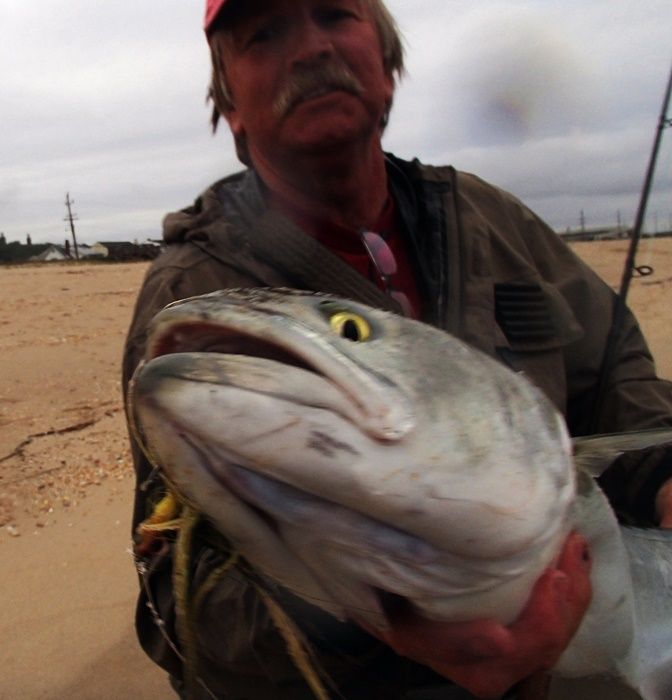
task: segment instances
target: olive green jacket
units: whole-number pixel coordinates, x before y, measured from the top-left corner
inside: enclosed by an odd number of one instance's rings
[[[433,167],[388,157],[388,180],[423,300],[422,319],[447,331],[520,371],[544,390],[565,417],[572,435],[672,426],[672,383],[657,378],[653,361],[633,316],[628,312],[616,344],[617,351],[602,400],[597,404],[597,386],[611,324],[615,294],[537,217],[512,196],[475,177],[447,167]],[[228,287],[281,286],[328,292],[394,311],[394,304],[378,288],[284,218],[264,206],[263,187],[251,170],[216,182],[187,209],[167,216],[164,223],[165,250],[149,270],[138,299],[124,355],[124,388],[144,353],[147,325],[154,314],[171,301]],[[209,596],[199,623],[199,672],[214,695],[230,698],[312,698],[294,667],[277,632],[254,591],[234,572]],[[408,698],[407,690],[441,686],[444,682],[428,670],[400,658],[351,625],[341,623],[282,592],[284,602],[315,647],[319,659],[345,698]],[[137,618],[138,637],[150,656],[175,676],[181,676],[181,664],[164,635],[173,636],[174,615],[170,576],[172,550],[167,545],[160,554],[147,558]],[[660,450],[618,461],[603,477],[603,486],[619,514],[642,523],[652,523],[654,495],[664,480],[672,476],[671,456]],[[135,455],[138,483],[147,487],[136,492],[134,526],[145,518],[149,497],[161,484],[136,448]],[[197,582],[222,559],[222,555],[204,545],[194,569]],[[147,605],[149,598],[165,624],[163,632]]]

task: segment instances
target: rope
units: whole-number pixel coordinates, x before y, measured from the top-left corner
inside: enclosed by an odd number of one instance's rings
[[[287,649],[294,664],[310,688],[317,700],[329,700],[329,696],[320,678],[312,659],[312,654],[307,643],[299,629],[276,601],[256,581],[252,582],[258,594],[266,606],[276,627],[285,641]]]

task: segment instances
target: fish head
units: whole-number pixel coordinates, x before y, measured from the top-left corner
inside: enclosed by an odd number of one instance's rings
[[[404,360],[403,326],[394,317],[353,302],[292,290],[242,289],[222,291],[173,303],[156,316],[149,331],[148,359],[167,354],[182,353],[212,353],[272,361],[283,367],[306,371],[314,378],[327,377],[347,398],[348,410],[366,432],[378,439],[393,440],[407,433],[414,425],[414,408],[401,386],[395,383],[390,370]],[[253,391],[260,376],[248,377],[249,388]]]
[[[271,563],[273,546],[291,550],[325,586],[322,570],[340,570],[326,585],[335,604],[323,607],[342,612],[373,588],[407,596],[432,617],[468,619],[485,610],[502,619],[511,619],[520,609],[534,580],[556,555],[569,527],[575,482],[570,443],[562,419],[542,393],[528,381],[450,335],[425,324],[336,297],[293,290],[227,290],[176,302],[157,315],[149,331],[146,360],[136,373],[131,386],[130,411],[150,455],[179,492],[201,510],[244,551],[259,549],[259,527],[267,526],[275,544],[256,554],[257,564],[287,584],[286,562]],[[241,521],[254,515],[248,530],[231,522],[234,509]]]

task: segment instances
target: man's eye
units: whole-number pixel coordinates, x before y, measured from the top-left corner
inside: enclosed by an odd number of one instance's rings
[[[248,47],[271,42],[279,38],[286,30],[286,23],[276,17],[267,21],[258,23],[256,26],[250,28],[244,45]]]
[[[354,13],[348,10],[341,8],[331,8],[322,10],[320,17],[322,22],[332,24],[355,17]]]
[[[246,42],[248,46],[256,44],[262,44],[270,41],[277,35],[276,31],[270,28],[264,28],[256,31],[252,34],[250,36]]]

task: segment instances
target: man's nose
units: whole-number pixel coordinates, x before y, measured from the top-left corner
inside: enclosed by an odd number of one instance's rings
[[[334,48],[330,34],[316,23],[311,21],[303,22],[300,32],[297,32],[292,63],[295,66],[304,66],[313,64],[317,62],[323,61],[333,56],[334,52]]]

